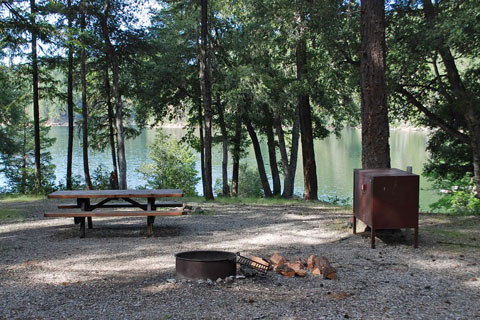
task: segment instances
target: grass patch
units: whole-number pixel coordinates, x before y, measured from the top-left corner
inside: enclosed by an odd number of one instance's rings
[[[438,233],[446,237],[447,238],[461,238],[465,236],[466,236],[466,234],[460,231],[452,230],[438,230]]]
[[[5,202],[31,202],[45,199],[45,195],[30,195],[10,194],[0,194],[0,201]]]
[[[13,209],[0,209],[0,220],[13,219],[23,217],[24,212],[19,210]]]

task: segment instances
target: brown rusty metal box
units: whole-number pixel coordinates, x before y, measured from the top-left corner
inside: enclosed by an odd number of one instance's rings
[[[418,222],[419,200],[419,176],[406,171],[395,169],[354,169],[353,212],[353,225],[354,233],[356,233],[356,219],[358,218],[371,228],[371,242],[372,248],[375,248],[375,230],[380,229],[389,229],[414,228],[414,246],[418,248]]]

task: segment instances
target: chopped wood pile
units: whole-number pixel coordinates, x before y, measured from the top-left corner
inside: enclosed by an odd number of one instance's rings
[[[305,262],[300,258],[296,258],[292,261],[288,261],[277,253],[275,253],[269,260],[268,262],[262,258],[253,256],[250,260],[268,266],[269,262],[272,266],[274,271],[284,276],[291,277],[304,277],[309,273],[318,276],[323,276],[323,278],[332,280],[336,278],[336,269],[332,266],[327,258],[322,256],[311,255]]]

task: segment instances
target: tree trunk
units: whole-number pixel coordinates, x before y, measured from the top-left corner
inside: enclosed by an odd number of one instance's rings
[[[474,174],[474,180],[476,188],[475,196],[480,199],[480,114],[478,105],[476,105],[475,99],[472,94],[468,92],[462,80],[453,56],[444,39],[440,39],[437,49],[442,59],[450,86],[455,96],[456,105],[464,116],[469,133],[470,143],[472,147]],[[429,0],[423,0],[425,17],[431,28],[435,28],[435,13],[433,3]]]
[[[366,169],[371,168],[390,168],[389,132],[388,111],[385,78],[385,56],[386,58],[384,0],[361,0],[361,55],[360,59],[361,75],[361,107],[362,129],[362,167]]]
[[[303,163],[304,181],[304,200],[318,200],[318,192],[316,168],[313,135],[311,110],[309,100],[309,95],[301,92],[298,98],[298,104],[300,120],[300,125]],[[306,79],[307,73],[307,62],[306,41],[303,35],[303,30],[299,30],[300,38],[297,43],[296,50],[297,78],[301,83]]]
[[[232,143],[233,141],[232,161],[233,159],[232,174],[232,196],[237,197],[238,195],[239,170],[240,163],[241,141],[241,120],[239,116],[236,121],[235,134]]]
[[[67,14],[69,31],[68,32],[69,36],[68,37],[68,63],[67,86],[67,102],[68,124],[68,135],[67,158],[67,169],[66,186],[68,190],[72,190],[72,172],[73,150],[74,126],[74,113],[73,90],[73,49],[74,51],[71,34],[73,23],[72,9],[71,0],[68,0],[67,4],[67,8],[68,12]]]
[[[205,187],[206,187],[205,178],[205,155],[204,142],[203,117],[202,106],[200,102],[198,105],[198,114],[199,132],[200,146],[200,150],[201,164],[200,162],[201,169],[202,187],[204,196],[206,194]]]
[[[470,132],[472,151],[473,157],[474,177],[473,175],[475,186],[475,197],[480,199],[480,114],[472,108],[471,107],[465,115]]]
[[[200,51],[199,72],[200,84],[205,116],[204,120],[205,124],[205,196],[206,200],[214,200],[212,185],[212,103],[211,90],[210,73],[208,59],[208,47],[207,43],[208,29],[208,0],[201,0],[201,42]]]
[[[277,162],[276,155],[276,150],[274,134],[273,128],[271,123],[266,125],[267,147],[268,145],[269,161],[271,170],[273,186],[273,195],[280,195],[281,191],[281,187],[280,178]]]
[[[109,133],[109,139],[111,151],[113,171],[112,171],[110,184],[112,189],[119,189],[118,172],[116,157],[115,133],[113,122],[114,118],[113,106],[111,102],[111,89],[110,84],[108,63],[108,59],[106,59],[105,66],[105,90],[106,94],[108,115]]]
[[[244,117],[243,121],[246,127],[251,139],[254,150],[258,168],[258,170],[260,177],[265,196],[265,197],[269,198],[273,196],[268,180],[265,169],[264,164],[263,157],[262,157],[260,145],[256,134],[254,129],[250,121],[247,117]]]
[[[294,186],[296,171],[298,155],[299,129],[299,110],[297,105],[295,112],[295,118],[292,129],[292,143],[290,153],[290,159],[289,161],[285,143],[284,132],[280,121],[279,120],[276,129],[279,143],[279,147],[282,160],[282,164],[284,169],[284,187],[282,195],[282,198],[291,198],[294,193]]]
[[[466,117],[470,133],[473,158],[474,177],[473,175],[475,186],[475,197],[480,199],[480,115],[471,108],[468,113],[464,116]]]
[[[81,50],[81,74],[82,96],[82,118],[83,153],[83,158],[84,170],[85,182],[87,190],[93,189],[89,170],[88,147],[88,117],[87,94],[86,69],[86,51],[83,43]],[[81,19],[80,23],[81,25],[82,39],[84,36],[86,26],[85,1],[82,1],[80,5],[81,7]]]
[[[40,132],[39,98],[39,89],[38,68],[37,45],[36,15],[37,11],[35,1],[36,0],[30,0],[31,18],[31,40],[32,62],[32,73],[33,95],[33,108],[34,122],[35,166],[35,186],[37,190],[41,187],[42,183],[41,178],[41,155]]]
[[[110,5],[110,1],[106,0],[104,7],[104,13],[102,21],[102,30],[107,52],[107,61],[110,60],[112,67],[113,89],[113,93],[115,100],[115,119],[117,142],[117,152],[119,176],[119,189],[127,189],[127,166],[125,154],[124,134],[123,113],[123,104],[120,90],[119,79],[119,75],[118,58],[114,48],[110,40],[110,36],[108,28],[108,21]]]
[[[26,150],[27,142],[27,136],[28,124],[26,120],[27,119],[24,119],[23,124],[23,135],[22,156],[22,176],[21,181],[20,192],[21,194],[25,194],[26,190],[27,174],[27,154]],[[24,109],[24,114],[26,114],[25,110],[25,106]]]
[[[223,196],[229,196],[230,192],[228,182],[228,138],[226,126],[224,116],[224,111],[223,106],[221,103],[219,98],[217,104],[217,108],[219,116],[219,120],[222,138],[223,153],[222,162],[222,177],[223,191],[222,189]]]

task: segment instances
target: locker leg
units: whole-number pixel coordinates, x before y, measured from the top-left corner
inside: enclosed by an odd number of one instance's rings
[[[418,226],[414,228],[414,248],[418,248]]]
[[[375,230],[372,226],[371,228],[371,248],[374,249],[375,249]]]

